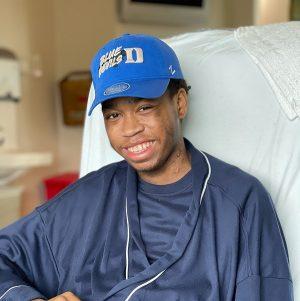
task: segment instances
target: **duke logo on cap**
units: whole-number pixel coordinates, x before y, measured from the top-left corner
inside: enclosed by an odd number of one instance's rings
[[[137,34],[126,34],[122,36],[112,40],[99,50],[92,61],[91,68],[92,79],[95,91],[95,98],[89,110],[89,116],[97,105],[105,101],[113,98],[130,96],[131,97],[138,97],[151,99],[159,97],[164,94],[171,78],[179,79],[183,79],[182,73],[178,59],[174,51],[166,43],[155,37],[147,35]]]

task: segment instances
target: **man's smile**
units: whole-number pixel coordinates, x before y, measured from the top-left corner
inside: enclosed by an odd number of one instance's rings
[[[150,158],[150,155],[151,157],[153,151],[153,147],[155,143],[156,142],[152,140],[150,141],[146,141],[128,146],[123,148],[124,153],[131,159],[136,160],[144,160]]]

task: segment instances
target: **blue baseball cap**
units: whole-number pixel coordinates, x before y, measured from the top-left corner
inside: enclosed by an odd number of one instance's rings
[[[137,97],[150,99],[162,96],[165,92],[171,78],[178,79],[183,79],[183,77],[179,61],[173,49],[160,39],[149,35],[137,34],[125,34],[108,42],[105,46],[100,49],[92,60],[91,69],[92,78],[95,91],[95,97],[89,111],[89,117],[97,105],[107,100],[119,97]]]

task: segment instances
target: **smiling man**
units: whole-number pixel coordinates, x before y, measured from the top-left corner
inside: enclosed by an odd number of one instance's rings
[[[92,63],[92,73],[95,90],[95,98],[89,114],[101,103],[107,135],[112,146],[124,159],[89,174],[70,186],[53,200],[37,208],[33,213],[10,226],[0,231],[0,300],[26,301],[34,300],[105,301],[232,301],[289,301],[293,300],[292,283],[289,270],[288,256],[284,238],[270,195],[256,178],[239,169],[195,148],[182,134],[182,122],[188,111],[188,89],[177,58],[172,49],[159,39],[149,36],[127,34],[111,41],[98,51]]]
[[[112,146],[138,173],[141,178],[146,181],[157,184],[165,184],[172,183],[179,179],[190,170],[191,166],[185,147],[181,131],[181,126],[180,122],[184,117],[187,111],[187,87],[184,80],[172,80],[169,89],[160,97],[152,99],[135,98],[127,97],[119,98],[107,101],[102,106],[102,110],[104,117],[106,130]],[[173,94],[171,94],[171,86],[178,85],[178,90]]]

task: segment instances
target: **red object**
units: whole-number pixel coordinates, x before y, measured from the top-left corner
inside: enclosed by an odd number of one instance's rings
[[[79,178],[79,174],[75,172],[73,173],[67,173],[52,177],[44,180],[45,194],[46,200],[50,200],[51,198],[55,196],[61,191],[69,185],[74,182]]]

